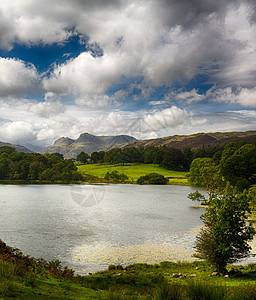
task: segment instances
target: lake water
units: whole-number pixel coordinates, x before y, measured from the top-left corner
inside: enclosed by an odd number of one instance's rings
[[[73,268],[79,275],[106,269],[109,264],[120,264],[125,265],[138,262],[155,263],[166,260],[190,260],[196,235],[201,224],[200,217],[204,210],[200,207],[195,207],[195,203],[187,199],[187,195],[195,189],[185,186],[151,186],[129,185],[0,185],[0,238],[9,245],[21,249],[23,253],[35,257],[42,257],[47,260],[60,259],[63,264]]]

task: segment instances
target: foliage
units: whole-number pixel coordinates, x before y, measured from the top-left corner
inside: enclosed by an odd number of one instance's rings
[[[224,273],[227,264],[235,262],[240,259],[248,256],[250,248],[248,242],[252,239],[255,232],[251,224],[247,224],[248,214],[250,210],[249,204],[250,198],[246,192],[242,193],[238,193],[232,188],[229,185],[224,192],[213,194],[205,213],[201,216],[204,226],[197,237],[195,248],[195,257],[206,260],[217,268],[218,272]]]
[[[104,177],[104,179],[108,180],[109,181],[111,180],[115,182],[122,182],[126,180],[128,180],[128,176],[124,174],[119,174],[119,172],[115,170],[111,172],[107,172]]]
[[[104,151],[100,151],[98,152],[96,151],[92,153],[90,158],[92,163],[103,163],[104,161],[105,153]]]
[[[187,197],[191,200],[194,201],[198,201],[202,203],[202,204],[207,202],[205,196],[200,193],[201,192],[196,191],[195,192],[191,192]]]
[[[228,182],[233,186],[234,186],[240,191],[250,188],[251,185],[256,184],[256,146],[251,144],[246,144],[243,142],[233,142],[226,145],[223,150],[216,148],[216,152],[208,157],[202,158],[195,158],[192,162],[190,166],[190,178],[189,180],[192,185],[204,187],[211,193],[214,190],[224,188]],[[201,149],[194,154],[194,158],[198,154],[202,155],[205,150]]]
[[[77,169],[72,160],[68,159],[64,161],[63,155],[58,153],[41,155],[37,153],[28,153],[18,152],[13,148],[2,146],[4,147],[0,147],[0,180],[21,180],[28,181],[26,180],[39,181],[45,181],[49,182],[62,181],[67,182],[81,180],[81,176]]]
[[[163,185],[168,183],[168,179],[163,176],[163,175],[156,173],[150,173],[150,174],[143,176],[139,177],[137,181],[138,184],[161,184]]]
[[[225,147],[220,160],[220,169],[222,176],[234,186],[236,186],[241,192],[245,188],[249,188],[251,185],[256,183],[256,146],[249,144],[245,144],[241,143],[231,143],[225,146]]]
[[[174,170],[187,170],[189,167],[189,165],[187,165],[187,160],[186,160],[184,155],[181,150],[171,147],[163,147],[163,153],[162,160],[159,165],[167,169]]]
[[[222,181],[220,176],[219,173],[219,167],[209,158],[198,158],[194,159],[191,165],[190,170],[189,182],[193,185],[203,187],[207,188],[206,189],[211,191],[222,185]]]
[[[251,203],[250,203],[253,210],[255,210],[256,206],[256,185],[253,185],[253,187],[252,185],[248,191],[249,194],[251,198]]]
[[[87,163],[89,158],[90,158],[89,154],[88,154],[83,151],[81,152],[79,152],[81,153],[77,155],[76,160],[80,162],[85,164]]]

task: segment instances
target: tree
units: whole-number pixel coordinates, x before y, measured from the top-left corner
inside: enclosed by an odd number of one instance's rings
[[[88,159],[89,159],[89,155],[83,151],[82,152],[81,151],[79,155],[78,153],[76,160],[77,158],[77,161],[79,161],[85,164],[86,164]]]
[[[252,226],[248,221],[248,213],[250,213],[250,197],[247,192],[238,193],[232,187],[228,186],[222,193],[217,193],[213,194],[209,205],[205,212],[201,217],[203,221],[204,225],[196,239],[195,252],[194,256],[207,261],[211,264],[214,265],[219,273],[225,273],[227,264],[235,262],[249,255],[250,247],[248,243],[252,239],[255,232]]]
[[[230,147],[225,147],[220,162],[220,169],[221,173],[225,179],[225,180],[229,181],[232,185],[237,187],[241,191],[246,188],[249,188],[249,186],[256,183],[256,146],[251,144],[247,144],[231,143]]]
[[[192,185],[206,188],[208,192],[209,196],[209,200],[211,199],[211,195],[218,189],[223,189],[224,187],[224,183],[220,175],[219,174],[219,166],[214,163],[211,158],[197,158],[192,161],[190,168],[190,172],[189,181]]]
[[[122,182],[126,180],[128,180],[128,176],[124,174],[119,174],[119,172],[115,170],[111,172],[107,172],[104,177],[104,179],[109,180],[107,181],[111,180],[115,182]]]
[[[163,153],[163,158],[160,164],[160,166],[170,170],[180,170],[184,169],[186,164],[186,160],[184,155],[181,150],[171,147],[163,147],[164,152]]]

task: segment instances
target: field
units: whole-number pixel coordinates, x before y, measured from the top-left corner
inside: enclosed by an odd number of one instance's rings
[[[128,176],[129,181],[134,182],[140,177],[152,173],[158,173],[164,176],[169,178],[169,184],[173,184],[188,185],[187,172],[174,171],[165,169],[157,165],[153,164],[127,164],[123,165],[119,164],[114,165],[106,164],[87,164],[85,165],[78,165],[77,167],[79,172],[83,174],[83,175],[87,174],[95,176],[99,178],[104,178],[106,172],[111,172],[115,170],[119,172],[120,174],[124,174]]]

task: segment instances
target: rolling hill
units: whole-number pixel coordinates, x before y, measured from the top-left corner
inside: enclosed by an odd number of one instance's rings
[[[247,131],[245,132],[226,132],[204,133],[200,133],[189,135],[178,135],[161,138],[151,139],[141,141],[137,141],[133,142],[125,146],[132,146],[137,147],[141,146],[145,147],[156,146],[165,146],[172,147],[180,149],[183,149],[188,147],[192,149],[192,150],[196,150],[203,147],[208,147],[219,146],[221,147],[231,142],[242,141],[248,142],[256,145],[256,131]]]
[[[33,153],[34,153],[34,152],[27,148],[23,146],[11,144],[12,143],[1,142],[0,140],[0,147],[2,146],[6,146],[10,147],[15,148],[17,152]]]

